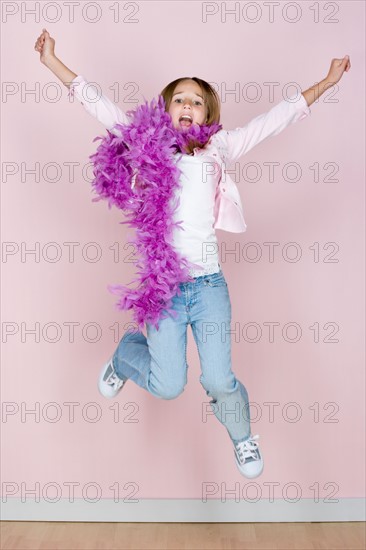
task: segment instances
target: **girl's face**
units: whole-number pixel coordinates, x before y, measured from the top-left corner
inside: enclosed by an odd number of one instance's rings
[[[168,112],[171,116],[173,125],[176,128],[183,129],[188,128],[193,124],[201,125],[205,123],[207,116],[207,109],[200,86],[194,80],[184,80],[177,85],[174,91]]]

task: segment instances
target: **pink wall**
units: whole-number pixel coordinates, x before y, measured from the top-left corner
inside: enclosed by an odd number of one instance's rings
[[[288,5],[287,19],[296,17],[289,3],[280,3],[271,22],[268,7],[257,3],[262,12],[255,24],[246,22],[242,12],[237,23],[231,15],[225,21],[219,3],[183,2],[136,2],[136,12],[120,4],[119,22],[113,23],[112,2],[100,2],[100,21],[93,24],[84,20],[78,7],[72,24],[63,2],[59,4],[59,20],[53,24],[54,10],[36,20],[31,14],[13,13],[3,25],[2,74],[3,78],[2,135],[3,180],[2,189],[2,238],[8,254],[2,256],[2,401],[9,414],[2,417],[2,480],[31,486],[58,483],[67,498],[67,482],[77,482],[76,498],[89,481],[100,485],[103,498],[113,498],[112,485],[119,482],[121,497],[148,498],[200,498],[204,482],[246,485],[248,481],[238,473],[227,432],[212,415],[202,422],[202,409],[209,400],[199,382],[200,365],[190,328],[188,334],[188,386],[177,400],[158,400],[130,382],[114,402],[100,397],[96,383],[101,366],[113,352],[131,317],[115,309],[116,297],[108,292],[107,284],[128,283],[135,271],[127,259],[132,248],[122,249],[129,239],[121,213],[104,202],[92,203],[90,185],[82,172],[96,146],[92,139],[106,130],[77,103],[70,104],[66,89],[40,62],[32,45],[45,26],[56,40],[56,54],[72,71],[100,84],[110,98],[119,87],[118,105],[127,111],[137,105],[127,100],[130,91],[139,102],[160,92],[164,85],[180,76],[195,75],[220,86],[223,126],[228,129],[241,126],[282,99],[282,90],[292,81],[303,91],[326,76],[332,59],[349,53],[353,67],[335,87],[311,106],[311,116],[261,144],[240,159],[239,169],[256,162],[263,173],[256,183],[237,179],[248,227],[246,234],[218,232],[223,270],[228,281],[233,313],[232,324],[240,330],[237,341],[233,340],[233,370],[246,387],[261,416],[252,426],[252,434],[259,434],[265,462],[264,474],[256,480],[264,498],[270,498],[267,483],[278,483],[274,496],[282,499],[285,483],[298,483],[303,498],[313,498],[317,486],[320,499],[364,496],[364,161],[364,6],[363,2],[335,2],[338,12],[319,4],[318,22],[310,2],[297,3],[302,12],[297,22],[287,22],[280,11]],[[288,162],[297,163],[301,171],[298,182],[285,181],[281,173]],[[291,343],[283,336],[287,323],[295,323],[301,331],[299,341]],[[245,245],[255,242],[263,256],[254,263],[245,258]],[[261,95],[255,103],[241,94],[248,82],[255,82]],[[302,255],[297,263],[285,258],[285,247],[295,242]],[[103,256],[97,262],[87,261],[87,245],[96,242]],[[41,252],[37,262],[31,254],[22,259],[21,246],[34,249],[37,242]],[[255,343],[253,328],[244,336],[246,323],[258,323],[262,335]],[[40,406],[39,422],[31,415],[21,417],[21,408],[33,409]],[[266,162],[279,162],[274,181],[270,181]],[[110,246],[119,241],[121,260],[115,263]],[[22,331],[40,325],[39,341]],[[74,263],[69,260],[67,242],[76,242]],[[69,420],[68,402],[77,403],[74,423]],[[203,10],[214,6],[219,11],[203,22]],[[46,246],[57,242],[61,258],[51,263],[56,250]],[[269,242],[277,244],[273,262],[268,258]],[[78,323],[72,342],[66,323]],[[295,410],[289,403],[295,403],[302,418],[291,423]],[[43,333],[49,322],[59,325],[58,342],[55,328]],[[277,83],[273,99],[268,96],[269,82]],[[237,85],[241,97],[223,94]],[[272,343],[267,326],[277,322]],[[92,322],[100,328],[99,340],[94,329],[84,330]],[[46,404],[57,403],[59,420],[52,422],[57,410]],[[68,170],[69,162],[76,164],[73,179]],[[277,403],[271,419],[269,403]],[[237,247],[238,256],[224,253]],[[288,340],[295,337],[294,329],[288,330]],[[39,176],[28,172],[38,166]],[[100,418],[92,422],[98,407]],[[39,95],[24,92],[36,89]],[[53,162],[58,170],[46,167]]]

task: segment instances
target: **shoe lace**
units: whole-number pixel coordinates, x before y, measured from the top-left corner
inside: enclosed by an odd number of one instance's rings
[[[247,440],[238,443],[234,446],[237,450],[240,460],[242,463],[246,461],[246,459],[250,458],[257,459],[259,458],[257,451],[258,447],[258,443],[255,441],[259,439],[259,435],[249,437]]]
[[[121,389],[119,388],[122,387],[124,383],[124,380],[120,379],[116,374],[114,371],[108,378],[106,381],[106,383],[112,386],[114,386],[115,390]]]

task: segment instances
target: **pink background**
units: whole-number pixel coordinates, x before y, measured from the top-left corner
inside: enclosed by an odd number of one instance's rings
[[[71,25],[62,2],[58,23],[16,14],[3,24],[2,78],[16,89],[2,101],[2,161],[16,163],[18,171],[2,182],[2,241],[26,244],[29,249],[52,242],[59,243],[63,254],[59,262],[35,261],[31,254],[22,262],[20,252],[2,259],[2,400],[19,406],[19,412],[2,419],[2,480],[25,484],[79,482],[74,497],[81,497],[80,487],[91,481],[101,485],[104,498],[112,498],[111,486],[116,482],[138,485],[137,498],[201,498],[202,482],[246,484],[235,465],[233,451],[226,429],[212,416],[201,422],[202,405],[210,401],[199,382],[200,364],[192,333],[188,328],[188,386],[177,400],[158,400],[130,381],[116,400],[109,401],[98,395],[97,378],[104,362],[109,358],[132,317],[115,309],[116,297],[108,292],[107,284],[128,283],[134,274],[133,264],[127,262],[129,237],[118,209],[109,210],[106,202],[93,203],[90,184],[81,173],[97,145],[91,141],[106,130],[76,101],[70,104],[65,87],[41,64],[33,46],[44,26],[56,40],[56,54],[71,70],[98,84],[111,99],[117,82],[120,90],[118,105],[126,111],[137,105],[126,100],[135,83],[138,102],[157,95],[167,83],[181,76],[196,76],[231,89],[255,81],[263,93],[257,101],[235,100],[231,94],[223,104],[221,121],[226,129],[240,127],[281,100],[283,87],[294,81],[302,91],[326,77],[332,58],[350,54],[352,67],[336,87],[310,106],[312,115],[262,143],[240,159],[240,168],[251,162],[260,165],[263,176],[256,182],[238,181],[248,228],[246,234],[217,233],[221,246],[243,252],[246,243],[256,242],[263,255],[256,263],[222,253],[221,262],[228,284],[232,305],[232,326],[257,323],[263,332],[257,343],[233,338],[233,370],[248,390],[250,401],[260,405],[263,417],[252,423],[252,434],[259,434],[266,470],[256,481],[268,498],[263,482],[281,483],[274,496],[282,499],[282,487],[291,481],[300,484],[303,498],[313,498],[312,485],[319,483],[321,499],[338,487],[332,498],[364,496],[364,162],[364,2],[338,2],[339,12],[334,15],[321,4],[318,23],[307,2],[301,2],[302,16],[296,24],[284,21],[279,10],[272,24],[264,7],[258,23],[222,21],[219,14],[203,23],[201,2],[140,2],[135,23],[114,23],[109,1],[101,3],[102,18],[95,24],[84,21],[78,9]],[[63,332],[56,343],[20,337],[21,323],[31,329],[37,321],[42,329],[48,322],[58,323]],[[94,264],[82,259],[81,248],[92,241],[98,243],[104,255]],[[302,172],[299,182],[286,182],[280,173],[287,162],[298,162]],[[288,242],[297,242],[303,255],[296,264],[284,260],[281,251]],[[290,344],[281,336],[284,325],[297,322],[302,331],[300,341]],[[280,412],[289,402],[296,402],[303,414],[296,424],[285,420]],[[82,327],[91,322],[98,323],[103,333],[93,344],[82,337]],[[58,181],[45,181],[41,171],[50,161],[61,166]],[[81,409],[92,402],[100,407],[100,421],[88,422]],[[57,402],[62,415],[58,422],[48,421],[43,406]],[[21,404],[31,410],[38,402],[42,412],[38,423],[31,414],[21,420]],[[41,178],[20,175],[21,162],[29,170],[40,162]],[[54,83],[62,95],[53,102],[46,97],[46,84]],[[5,341],[4,323],[17,323],[19,331]],[[78,242],[73,263],[68,260],[65,242]],[[77,402],[74,422],[68,421],[66,402]],[[110,246],[119,241],[122,260],[114,262]],[[272,183],[265,162],[280,162]],[[69,343],[66,322],[76,322],[75,340]],[[268,242],[278,242],[273,263],[268,260]],[[274,342],[269,341],[268,322],[277,323]],[[267,82],[278,82],[273,100],[268,95]],[[40,96],[21,94],[21,87],[32,90],[39,86]],[[65,163],[78,163],[71,181]],[[278,402],[272,422],[267,402]],[[314,402],[319,404],[319,422],[314,422]],[[314,261],[314,243],[319,243],[319,261]],[[119,405],[120,421],[114,422],[113,412]],[[316,323],[319,327],[319,342],[314,339]],[[319,164],[319,182],[313,176]],[[339,22],[324,22],[327,15]],[[121,490],[126,497],[132,490]]]

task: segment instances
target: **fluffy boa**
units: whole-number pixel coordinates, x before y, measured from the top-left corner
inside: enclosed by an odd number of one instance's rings
[[[143,328],[145,322],[153,324],[159,330],[159,320],[171,315],[176,318],[176,312],[171,308],[173,295],[180,294],[179,283],[191,280],[188,260],[175,251],[171,244],[171,239],[174,226],[179,226],[180,222],[173,222],[173,215],[179,203],[179,197],[173,205],[174,194],[179,185],[180,171],[173,159],[173,155],[178,152],[186,153],[196,146],[203,147],[212,135],[223,127],[217,123],[206,125],[195,125],[181,130],[174,128],[170,114],[165,111],[165,104],[163,96],[159,95],[158,100],[153,99],[149,105],[147,100],[135,109],[127,112],[131,117],[129,124],[115,124],[121,136],[113,135],[108,129],[106,136],[98,136],[92,141],[101,140],[96,152],[89,157],[92,161],[94,179],[92,183],[93,190],[99,195],[93,202],[106,199],[110,209],[113,204],[124,211],[127,220],[121,223],[135,229],[136,236],[134,242],[141,259],[137,264],[139,276],[131,281],[139,284],[133,289],[120,285],[108,286],[109,291],[121,297],[116,307],[121,310],[133,309],[133,319],[137,322],[139,330]]]

